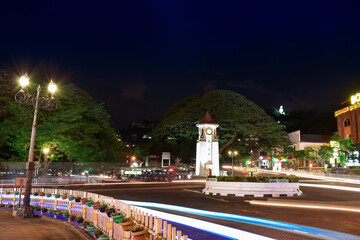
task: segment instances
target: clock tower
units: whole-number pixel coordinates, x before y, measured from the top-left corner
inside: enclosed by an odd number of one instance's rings
[[[219,176],[219,145],[216,128],[219,126],[212,118],[208,112],[207,112],[200,123],[196,125],[199,130],[199,136],[197,141],[196,152],[196,175],[202,176],[206,177],[211,175],[215,176]]]

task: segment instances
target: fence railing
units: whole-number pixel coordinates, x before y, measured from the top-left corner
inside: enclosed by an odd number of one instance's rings
[[[53,195],[60,194],[69,196],[71,195],[93,200],[95,202],[105,203],[119,211],[128,217],[132,218],[135,225],[144,227],[146,231],[146,236],[142,239],[159,240],[165,239],[168,240],[186,240],[188,239],[187,235],[182,235],[182,232],[178,230],[165,220],[152,215],[145,211],[110,197],[93,193],[82,191],[62,189],[32,188],[32,192],[52,193],[51,197],[43,196],[37,196],[31,195],[31,200],[30,204],[36,208],[41,208],[39,214],[44,215],[43,208],[51,209],[57,211],[68,211],[70,215],[81,216],[85,220],[90,222],[96,227],[107,233],[110,239],[122,240],[127,239],[135,240],[136,233],[133,233],[121,225],[114,222],[113,218],[109,217],[106,212],[101,212],[93,207],[89,207],[81,202],[77,202],[73,200],[57,198]],[[14,210],[19,203],[22,204],[22,196],[19,188],[2,188],[0,192],[0,204],[11,204]],[[46,214],[51,217],[58,218],[57,214]],[[72,223],[71,219],[69,217],[67,222]]]

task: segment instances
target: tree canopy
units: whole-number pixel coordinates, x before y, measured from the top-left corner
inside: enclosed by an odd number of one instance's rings
[[[223,90],[216,90],[203,95],[192,95],[174,104],[162,117],[153,131],[154,137],[160,138],[172,143],[178,144],[182,141],[192,139],[194,145],[198,132],[196,124],[199,123],[207,111],[219,125],[218,130],[220,144],[220,153],[227,147],[238,142],[245,142],[246,138],[253,136],[257,138],[259,149],[266,150],[279,148],[283,149],[290,145],[286,132],[282,130],[281,126],[276,123],[273,118],[266,114],[264,110],[260,107],[240,94],[231,91]]]
[[[87,93],[74,85],[66,83],[58,85],[58,91],[56,94],[56,99],[58,107],[55,111],[51,111],[40,109],[38,113],[37,131],[36,138],[36,155],[39,156],[43,147],[48,145],[51,149],[49,157],[52,160],[85,162],[88,161],[113,161],[117,160],[118,153],[123,147],[122,143],[118,141],[117,133],[110,124],[110,117],[101,104],[97,104]],[[8,154],[2,154],[1,158],[6,160],[19,161],[26,161],[28,156],[28,151],[30,143],[31,129],[34,113],[34,108],[27,106],[20,105],[12,99],[18,89],[13,81],[9,81],[4,74],[0,81],[1,87],[0,98],[1,110],[0,115],[0,145],[4,148],[8,149]],[[25,90],[34,95],[37,84],[32,78],[33,84]],[[48,94],[46,88],[42,86],[41,96],[45,96]]]

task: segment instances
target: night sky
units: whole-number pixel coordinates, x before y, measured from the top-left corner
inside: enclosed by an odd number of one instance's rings
[[[215,89],[228,89],[241,94],[266,109],[283,105],[286,111],[300,109],[315,109],[319,111],[333,111],[343,107],[340,103],[349,99],[352,94],[360,91],[360,1],[197,1],[193,0],[141,1],[35,1],[8,1],[0,5],[0,67],[19,75],[25,72],[41,72],[59,82],[71,82],[85,90],[99,102],[103,102],[117,128],[127,126],[131,121],[156,120],[174,103],[192,94],[202,94]]]

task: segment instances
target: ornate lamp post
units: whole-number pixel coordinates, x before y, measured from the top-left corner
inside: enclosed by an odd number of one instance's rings
[[[52,79],[48,86],[48,91],[52,94],[50,99],[42,97],[40,97],[41,87],[38,85],[36,97],[24,92],[24,88],[29,84],[29,78],[27,73],[21,77],[19,81],[21,86],[21,90],[15,94],[15,101],[20,104],[34,107],[34,118],[32,126],[32,131],[30,143],[29,156],[26,166],[27,173],[26,178],[25,193],[23,201],[23,206],[19,210],[17,214],[18,217],[31,218],[33,217],[33,213],[32,208],[30,205],[31,184],[34,165],[34,152],[36,133],[36,129],[38,109],[41,108],[53,111],[57,108],[57,104],[54,97],[54,94],[57,88],[55,84]]]
[[[228,155],[232,157],[232,175],[233,177],[234,169],[234,160],[233,162],[234,156],[237,156],[238,154],[238,152],[236,151],[228,151]]]

